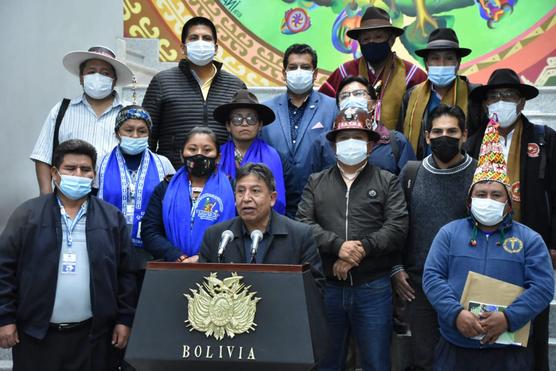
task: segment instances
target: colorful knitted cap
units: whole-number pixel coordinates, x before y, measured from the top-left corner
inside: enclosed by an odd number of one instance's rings
[[[481,144],[478,164],[474,175],[471,187],[472,188],[476,183],[484,181],[495,181],[501,183],[509,189],[510,183],[507,173],[507,165],[504,157],[502,145],[500,139],[500,135],[498,131],[499,124],[493,119],[491,119],[488,124]]]

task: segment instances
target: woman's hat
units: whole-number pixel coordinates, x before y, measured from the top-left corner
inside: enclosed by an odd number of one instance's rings
[[[275,113],[267,106],[259,103],[257,97],[246,89],[240,89],[232,98],[231,102],[229,103],[218,106],[214,111],[213,115],[215,120],[222,123],[225,123],[230,120],[230,114],[234,109],[243,108],[250,108],[255,110],[258,114],[259,118],[263,123],[263,125],[272,123],[275,119]]]

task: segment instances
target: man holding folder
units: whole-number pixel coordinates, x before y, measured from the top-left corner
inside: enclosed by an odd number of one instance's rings
[[[425,264],[423,279],[423,290],[438,314],[441,337],[435,352],[434,370],[465,370],[486,369],[490,371],[501,370],[532,370],[534,366],[532,350],[525,347],[495,343],[499,336],[506,331],[517,331],[538,315],[551,301],[554,291],[553,271],[547,248],[540,235],[524,225],[512,220],[512,210],[506,164],[503,155],[497,123],[492,119],[488,125],[483,140],[479,162],[469,193],[469,205],[471,216],[465,219],[459,219],[444,226],[435,237]],[[467,277],[469,272],[474,272],[522,287],[523,291],[513,302],[502,311],[480,311],[479,316],[460,303]],[[494,302],[498,293],[493,286],[486,286],[485,290],[493,290],[491,297]],[[502,303],[490,302],[484,308]]]

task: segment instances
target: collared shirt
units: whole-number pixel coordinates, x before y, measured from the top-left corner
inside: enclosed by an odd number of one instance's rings
[[[90,270],[86,239],[86,218],[87,202],[85,202],[76,216],[74,220],[64,217],[65,211],[61,206],[62,243],[61,248],[58,269],[58,274],[54,304],[52,315],[50,321],[52,323],[65,323],[80,322],[92,317],[90,286]],[[76,258],[75,273],[62,273],[62,266],[64,258],[64,254],[75,254]]]
[[[288,96],[288,109],[290,126],[290,130],[291,140],[294,145],[296,144],[298,131],[304,113],[307,106],[308,98],[311,95],[308,95],[300,107],[296,107]]]
[[[346,185],[348,190],[349,190],[351,186],[357,177],[361,172],[367,165],[369,161],[364,161],[366,162],[353,173],[347,173],[338,163],[337,166],[344,181]]]
[[[214,68],[212,74],[209,78],[204,81],[202,81],[193,69],[191,69],[191,73],[198,83],[201,89],[202,94],[204,99],[206,100],[213,80],[216,75],[217,71],[216,65],[212,64],[210,65]]]
[[[506,137],[500,136],[503,149],[503,153],[506,163],[508,163],[508,159],[509,153],[511,146],[512,141],[514,132],[515,132],[515,129],[514,129],[508,133]]]
[[[270,219],[267,227],[263,234],[263,239],[259,243],[257,251],[255,258],[255,263],[262,264],[268,248],[267,244],[271,233],[270,228],[271,223],[271,219]],[[246,260],[245,263],[251,263],[251,251],[252,243],[250,233],[244,224],[242,224],[243,237],[243,241]],[[272,214],[271,212],[270,218],[272,218]]]
[[[86,141],[94,146],[97,151],[97,158],[101,158],[112,150],[118,144],[114,131],[115,120],[118,113],[124,105],[116,92],[114,98],[112,105],[102,114],[98,117],[84,95],[82,95],[71,100],[60,126],[59,135],[59,143],[71,139],[80,139]],[[31,159],[43,162],[51,165],[54,136],[55,124],[61,102],[53,107],[43,125],[40,133],[30,157]]]

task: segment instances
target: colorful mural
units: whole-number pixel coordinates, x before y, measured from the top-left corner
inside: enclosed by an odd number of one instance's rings
[[[424,46],[430,32],[437,27],[451,27],[457,32],[461,46],[473,49],[472,53],[462,61],[461,71],[475,82],[485,82],[494,69],[508,67],[516,70],[525,81],[537,85],[556,85],[556,0],[312,0],[124,0],[124,36],[135,38],[158,38],[160,42],[160,61],[176,61],[183,57],[180,42],[181,29],[185,21],[195,14],[211,18],[217,26],[219,48],[216,58],[224,63],[226,69],[242,78],[250,86],[282,86],[282,52],[293,43],[308,43],[316,49],[319,57],[319,85],[340,64],[359,55],[358,44],[346,36],[347,30],[358,25],[362,14],[369,5],[380,6],[389,12],[394,25],[405,28],[405,32],[396,43],[394,48],[399,55],[423,65],[423,61],[413,52]]]

